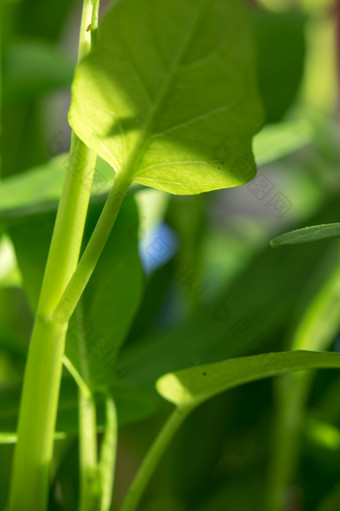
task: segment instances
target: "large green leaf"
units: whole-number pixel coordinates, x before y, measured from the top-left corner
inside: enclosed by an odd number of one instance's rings
[[[98,43],[94,51],[77,69],[73,89],[73,96],[69,119],[72,127],[80,138],[93,149],[117,171],[128,173],[136,182],[177,194],[191,194],[243,184],[254,176],[255,169],[250,140],[260,127],[262,115],[255,84],[254,42],[249,27],[247,13],[239,0],[184,0],[178,3],[171,0],[123,0],[115,5],[102,22]]]
[[[270,353],[246,357],[231,359],[218,363],[194,367],[162,376],[157,382],[156,387],[161,396],[179,407],[186,408],[193,408],[207,400],[233,387],[268,377],[279,375],[287,372],[321,368],[340,368],[340,355],[335,353],[299,351],[292,352]]]
[[[340,237],[340,223],[333,223],[329,224],[317,225],[291,231],[274,238],[271,242],[271,247],[279,247],[285,245],[293,245],[301,243],[307,243],[321,240],[331,238],[336,238]]]

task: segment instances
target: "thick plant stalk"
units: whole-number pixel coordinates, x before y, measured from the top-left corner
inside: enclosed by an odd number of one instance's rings
[[[68,165],[68,169],[58,210],[56,222],[42,286],[41,293],[29,350],[24,379],[24,383],[19,416],[18,439],[15,451],[9,501],[9,511],[42,511],[46,509],[49,481],[49,474],[53,450],[53,442],[62,367],[67,321],[56,321],[51,318],[51,314],[59,301],[67,284],[75,270],[78,262],[90,195],[90,187],[95,167],[96,155],[85,146],[76,136],[72,135],[71,148]],[[79,49],[79,59],[83,58],[91,48],[91,31],[87,30],[93,19],[94,0],[84,0],[82,18]]]

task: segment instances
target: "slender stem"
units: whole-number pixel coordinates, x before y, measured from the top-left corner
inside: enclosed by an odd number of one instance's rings
[[[268,511],[285,511],[287,508],[287,491],[296,467],[299,450],[299,441],[303,422],[304,412],[310,388],[311,374],[303,372],[285,374],[277,381],[275,386],[277,403],[277,407],[274,425],[273,444],[274,453],[271,464],[268,485],[268,494],[267,507]]]
[[[98,477],[97,454],[96,410],[95,400],[93,396],[85,396],[79,389],[79,447],[80,469],[80,494],[79,511],[91,511],[99,509],[99,505],[100,491]]]
[[[134,480],[131,485],[120,509],[120,511],[135,511],[139,503],[144,491],[152,476],[156,467],[175,433],[190,411],[176,408],[165,424],[151,447],[144,460]]]
[[[297,463],[299,451],[299,439],[307,401],[313,377],[312,373],[301,372],[284,375],[277,383],[277,406],[274,429],[273,453],[268,488],[268,511],[283,511],[285,507],[285,496]],[[318,294],[313,298],[295,333],[292,344],[292,350],[304,350],[321,351],[327,349],[339,328],[340,288],[340,264],[338,263]],[[340,254],[340,245],[337,253]]]
[[[96,411],[96,406],[93,394],[89,397],[84,395],[79,388],[79,447],[80,469],[80,490],[79,511],[88,511],[99,510],[100,490],[98,476],[97,453]]]
[[[83,311],[81,300],[76,310],[75,319],[77,323],[77,332],[80,366],[82,375],[77,376],[77,381],[82,383],[79,387],[79,422],[80,426],[79,433],[80,473],[80,498],[79,511],[109,511],[111,505],[116,456],[118,427],[115,403],[111,395],[106,395],[105,403],[106,409],[106,419],[105,430],[100,453],[99,464],[97,453],[98,449],[96,419],[96,403],[94,393],[90,390],[91,386],[83,324]],[[74,371],[71,363],[71,370]]]
[[[111,506],[114,481],[117,446],[118,425],[116,407],[113,398],[109,395],[106,396],[106,418],[105,431],[101,448],[99,469],[100,473],[101,495],[101,502],[100,511],[109,511]]]
[[[90,240],[71,279],[52,316],[55,321],[62,323],[69,320],[92,274],[107,241],[131,182],[129,177],[124,173],[117,173],[113,186]]]
[[[9,511],[45,511],[47,502],[50,468],[53,450],[54,433],[62,368],[62,362],[67,326],[67,322],[56,322],[50,316],[59,301],[69,280],[75,269],[78,261],[90,195],[90,187],[95,166],[96,155],[72,134],[71,149],[68,162],[68,168],[59,207],[41,291],[39,303],[29,349],[19,415],[18,432],[18,439],[15,451],[9,499]],[[91,34],[83,29],[90,23],[92,16],[93,0],[84,0],[79,47],[79,59],[89,51]]]
[[[63,364],[73,378],[79,388],[80,391],[86,396],[90,397],[91,393],[91,391],[87,384],[85,382],[80,374],[69,358],[65,355],[63,357]]]
[[[99,6],[100,0],[83,0],[82,14],[80,30],[79,46],[78,51],[78,62],[88,55],[94,43],[93,32],[98,31],[98,18]]]
[[[94,0],[93,10],[92,13],[91,26],[92,44],[96,45],[98,34],[98,27],[99,13],[99,9],[100,1],[98,0]]]
[[[99,509],[99,495],[100,491],[98,478],[97,441],[96,412],[96,405],[93,393],[83,392],[83,387],[79,387],[78,393],[79,395],[79,454],[80,476],[80,488],[79,511],[91,511]],[[82,303],[80,302],[76,311],[75,318],[79,352],[79,356],[82,378],[85,383],[86,388],[90,389],[90,378],[87,357],[84,331],[83,330],[83,314]]]

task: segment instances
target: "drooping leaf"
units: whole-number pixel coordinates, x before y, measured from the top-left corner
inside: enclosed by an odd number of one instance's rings
[[[335,238],[340,237],[340,223],[333,223],[327,224],[317,225],[291,231],[277,237],[271,240],[271,247],[279,247],[285,245],[293,245],[301,243],[306,243],[323,240],[324,239]]]
[[[180,2],[149,0],[124,0],[115,4],[102,23],[98,43],[90,56],[80,64],[76,72],[70,115],[70,124],[80,138],[92,148],[118,172],[127,172],[136,182],[177,194],[194,194],[210,190],[240,185],[250,180],[256,172],[251,147],[251,139],[260,127],[262,115],[255,84],[254,43],[249,26],[247,14],[241,2],[234,0],[184,0]]]
[[[292,352],[270,353],[226,360],[218,363],[194,367],[162,376],[157,382],[156,387],[161,396],[179,407],[186,408],[193,408],[207,400],[233,387],[268,377],[279,375],[287,372],[321,368],[340,368],[340,354],[321,352],[294,351]]]

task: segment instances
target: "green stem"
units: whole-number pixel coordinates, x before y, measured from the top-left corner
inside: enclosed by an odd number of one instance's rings
[[[127,173],[117,173],[113,186],[90,240],[70,281],[66,288],[64,293],[53,313],[53,319],[57,322],[64,322],[69,320],[92,274],[107,241],[131,182]]]
[[[94,0],[92,15],[91,24],[91,29],[92,45],[95,45],[97,41],[98,33],[98,26],[99,12],[100,0]]]
[[[79,511],[92,511],[99,508],[99,492],[97,462],[97,438],[96,415],[96,405],[94,396],[91,391],[84,392],[82,385],[78,390],[79,398],[79,455],[80,477],[80,488]],[[82,304],[80,301],[75,318],[77,326],[77,333],[79,352],[79,356],[82,378],[86,385],[86,389],[90,389],[90,378],[87,357],[84,331],[83,330],[83,313]]]
[[[60,300],[66,286],[77,265],[85,223],[90,195],[90,187],[95,167],[96,155],[85,146],[76,136],[72,135],[71,147],[66,177],[59,206],[52,240],[42,286],[39,303],[29,349],[19,415],[18,432],[18,439],[15,451],[9,501],[9,511],[42,511],[46,509],[56,416],[61,377],[67,322],[56,322],[50,316]],[[79,47],[79,59],[89,51],[91,38],[91,34],[85,30],[92,18],[93,0],[84,0]]]
[[[79,389],[79,447],[80,469],[80,496],[79,511],[91,511],[99,509],[99,489],[98,478],[97,455],[97,442],[96,419],[96,405],[93,395],[89,396],[84,395]]]
[[[115,466],[118,428],[116,408],[112,396],[108,394],[105,399],[106,417],[105,430],[101,447],[99,464],[97,453],[98,449],[96,415],[96,403],[94,394],[91,389],[89,369],[87,359],[85,336],[83,330],[83,313],[81,301],[76,310],[75,320],[77,321],[77,334],[81,376],[70,361],[64,356],[64,363],[79,385],[79,426],[80,482],[80,496],[79,511],[109,511],[111,505]]]
[[[190,411],[176,408],[163,427],[146,456],[136,476],[129,489],[121,507],[119,511],[135,511],[139,503],[143,493],[153,474],[156,467],[175,433]]]
[[[114,481],[117,446],[118,425],[116,407],[113,398],[109,395],[106,396],[106,418],[105,431],[101,447],[99,468],[101,491],[101,502],[100,511],[109,511],[111,506]]]

